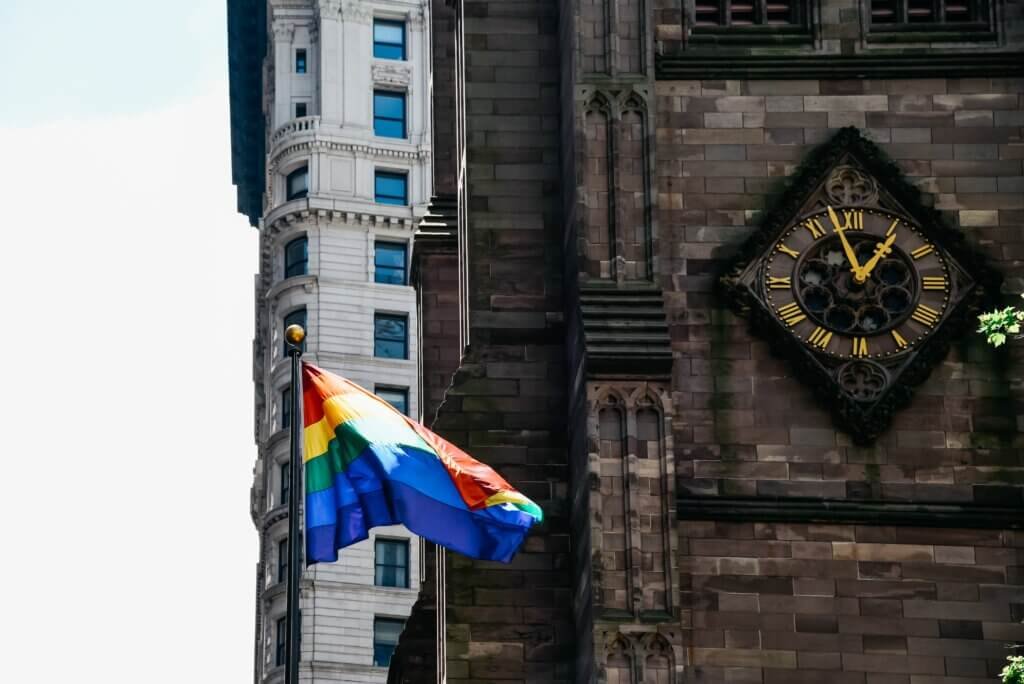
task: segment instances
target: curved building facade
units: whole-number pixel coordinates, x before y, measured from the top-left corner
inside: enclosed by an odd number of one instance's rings
[[[417,322],[414,289],[408,285],[412,235],[431,193],[431,138],[429,108],[429,5],[418,0],[249,2],[229,1],[231,51],[232,83],[259,84],[263,96],[258,109],[241,86],[231,93],[233,114],[249,109],[233,123],[235,154],[263,163],[262,195],[257,204],[251,191],[240,207],[260,231],[260,267],[255,286],[254,364],[256,461],[251,506],[261,550],[257,581],[255,683],[283,681],[288,534],[287,503],[293,489],[287,478],[290,375],[282,330],[293,322],[307,328],[304,359],[356,381],[415,418],[419,413]],[[391,653],[420,587],[419,540],[400,526],[375,529],[370,539],[342,551],[338,562],[305,568],[301,590],[302,640],[301,679],[314,682],[384,682]]]

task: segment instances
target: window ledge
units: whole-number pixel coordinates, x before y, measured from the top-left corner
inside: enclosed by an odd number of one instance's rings
[[[288,428],[283,428],[275,427],[273,431],[267,439],[267,446],[271,448],[275,447],[279,442],[286,441],[290,432]]]
[[[733,46],[784,46],[812,44],[812,36],[809,30],[802,26],[777,27],[755,26],[738,28],[714,27],[693,27],[689,37],[689,43],[696,47],[711,47],[720,45]]]
[[[711,54],[700,52],[656,57],[656,76],[658,80],[720,79],[758,79],[877,78],[913,78],[1024,77],[1024,52],[987,50],[939,51],[916,50],[884,52],[880,50],[852,55],[809,54],[749,56],[743,59],[720,53]]]
[[[286,593],[287,589],[287,581],[275,581],[267,587],[262,593],[262,599],[268,602],[273,602],[273,600]]]
[[[307,293],[311,293],[317,284],[317,276],[309,274],[294,276],[283,278],[271,286],[266,293],[265,298],[269,299],[277,297],[285,291],[292,289],[302,287]]]
[[[895,43],[958,43],[989,42],[996,41],[998,36],[996,32],[992,31],[987,26],[980,29],[936,30],[932,28],[872,29],[866,37],[868,43],[890,44]]]

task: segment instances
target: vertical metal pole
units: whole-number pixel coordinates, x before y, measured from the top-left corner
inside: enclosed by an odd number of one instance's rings
[[[435,584],[436,620],[436,673],[435,684],[447,684],[447,644],[446,639],[447,633],[446,604],[446,555],[444,547],[435,544]]]
[[[286,669],[285,684],[298,684],[298,667],[300,656],[301,623],[299,609],[299,586],[301,579],[301,559],[302,537],[300,525],[300,502],[304,497],[300,441],[302,427],[301,404],[302,390],[300,376],[300,361],[304,332],[300,326],[289,326],[285,334],[289,344],[289,355],[291,359],[291,412],[289,464],[289,501],[288,574],[286,620]]]

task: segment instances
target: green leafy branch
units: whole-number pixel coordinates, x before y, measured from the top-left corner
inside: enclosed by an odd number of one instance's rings
[[[1002,684],[1024,684],[1024,656],[1011,656],[1007,658],[1008,662],[1000,674]]]
[[[1011,306],[1004,308],[982,314],[978,318],[980,325],[978,332],[985,334],[988,342],[994,347],[998,347],[1004,344],[1010,336],[1019,336],[1024,325],[1024,310]],[[1024,679],[1020,680],[1024,684]]]

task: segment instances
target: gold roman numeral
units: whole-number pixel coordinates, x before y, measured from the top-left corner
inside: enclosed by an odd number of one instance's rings
[[[854,337],[852,340],[852,350],[851,354],[856,357],[864,357],[868,355],[868,346],[866,338],[860,337]]]
[[[911,256],[916,260],[921,258],[934,251],[933,247],[931,245],[925,244],[911,252]]]
[[[768,287],[771,289],[787,289],[791,287],[791,277],[778,277],[768,276]]]
[[[782,252],[796,260],[799,256],[800,252],[792,249],[783,243],[779,243],[777,247],[778,251]]]
[[[899,219],[894,219],[888,228],[885,235],[887,237],[891,236],[897,227],[899,223]]]
[[[908,345],[907,341],[895,330],[891,330],[891,334],[896,344],[899,349],[905,349]]]
[[[925,276],[923,279],[923,289],[928,290],[944,290],[946,287],[946,280],[944,276]]]
[[[778,311],[784,322],[791,327],[797,323],[805,319],[806,317],[796,302],[792,302],[779,308]]]
[[[863,230],[864,226],[863,220],[864,218],[864,212],[861,210],[843,210],[843,216],[845,224],[841,230]]]
[[[939,319],[939,312],[924,304],[919,304],[910,318],[920,323],[929,327],[935,324]]]
[[[810,335],[807,339],[808,342],[820,349],[825,349],[830,342],[833,335],[833,333],[818,326]]]
[[[812,238],[816,240],[824,236],[825,232],[824,228],[819,220],[815,218],[810,218],[801,223],[801,226],[807,229],[811,233]]]

